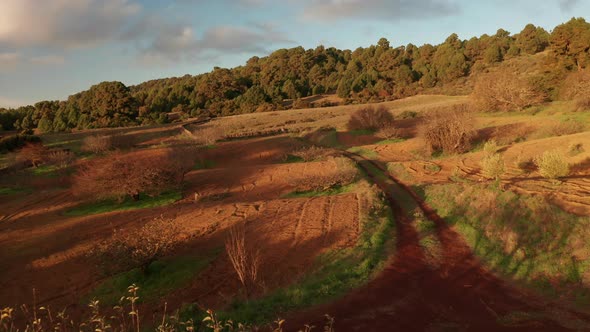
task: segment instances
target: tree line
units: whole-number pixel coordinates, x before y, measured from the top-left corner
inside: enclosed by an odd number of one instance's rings
[[[42,101],[35,104],[14,109],[0,109],[0,129],[27,132],[57,132],[81,129],[167,123],[167,113],[175,112],[183,116],[220,116],[282,109],[285,98],[293,100],[322,93],[336,93],[348,102],[373,102],[406,97],[431,88],[450,86],[469,76],[483,71],[488,67],[514,57],[530,55],[545,51],[550,53],[547,67],[552,77],[563,78],[570,71],[583,70],[590,62],[590,24],[582,18],[573,18],[569,22],[559,25],[550,33],[529,23],[521,32],[514,35],[500,28],[494,35],[484,35],[463,41],[454,33],[439,45],[426,44],[419,47],[415,45],[392,47],[387,39],[381,38],[376,45],[354,50],[342,50],[321,46],[307,50],[302,47],[278,50],[265,57],[251,57],[245,65],[230,69],[216,67],[209,73],[153,80],[129,87],[120,82],[102,82],[63,101]],[[538,88],[552,89],[545,85]]]

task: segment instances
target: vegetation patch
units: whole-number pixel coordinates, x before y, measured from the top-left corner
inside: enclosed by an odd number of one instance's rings
[[[163,206],[171,204],[181,199],[182,195],[180,191],[172,191],[156,196],[149,196],[141,193],[138,200],[134,200],[128,197],[125,198],[122,202],[112,199],[103,200],[98,202],[83,204],[69,210],[64,213],[67,216],[85,216],[117,211],[124,211],[151,208]]]
[[[563,294],[585,305],[590,305],[590,291],[583,286],[583,277],[590,266],[590,257],[587,253],[590,249],[588,228],[590,224],[590,219],[570,214],[551,204],[541,197],[521,195],[510,192],[499,191],[497,187],[480,185],[446,184],[425,187],[424,195],[428,203],[436,209],[440,215],[462,235],[473,250],[485,263],[505,276],[512,278],[548,296],[552,297]]]
[[[179,289],[185,286],[210,264],[218,253],[217,252],[206,258],[188,257],[177,257],[167,260],[159,260],[151,263],[145,273],[139,267],[119,274],[109,278],[94,289],[86,298],[99,300],[101,304],[112,305],[117,304],[122,294],[125,294],[129,285],[136,284],[139,288],[138,295],[142,301],[147,302],[158,300],[175,289]]]
[[[354,189],[355,185],[353,183],[348,185],[337,185],[328,189],[324,190],[317,190],[299,191],[295,191],[290,193],[283,196],[283,198],[295,198],[314,197],[331,196],[350,192]]]
[[[380,141],[374,144],[379,145],[387,145],[391,144],[400,143],[406,141],[406,139],[400,138],[395,138],[391,139],[387,139]]]
[[[381,269],[388,255],[389,243],[394,241],[392,231],[394,224],[390,209],[386,208],[372,213],[366,222],[357,245],[353,248],[334,251],[325,254],[318,258],[316,271],[304,277],[302,281],[289,287],[277,290],[272,293],[261,298],[245,302],[236,302],[225,313],[220,313],[220,317],[230,317],[235,321],[254,323],[268,322],[275,318],[277,313],[308,307],[334,299],[343,295],[367,282],[375,273]]]
[[[372,150],[366,149],[368,148],[358,147],[353,147],[346,150],[351,153],[357,154],[365,158],[374,160],[379,158],[378,157],[378,153]]]
[[[4,187],[0,187],[0,195],[14,195],[24,193],[30,193],[31,191],[32,190],[28,188],[24,188]]]
[[[204,159],[202,160],[197,160],[193,168],[193,170],[198,170],[211,169],[215,167],[216,167],[216,162],[212,160],[208,160]]]

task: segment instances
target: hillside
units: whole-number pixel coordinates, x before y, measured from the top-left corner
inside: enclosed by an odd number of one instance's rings
[[[550,77],[550,81],[537,85],[538,89],[553,91],[569,72],[585,68],[588,62],[588,50],[590,46],[590,24],[580,17],[557,27],[550,33],[529,23],[520,33],[512,34],[500,28],[495,34],[461,41],[455,33],[438,45],[425,44],[419,47],[415,45],[392,47],[389,41],[383,38],[375,45],[350,51],[321,46],[306,50],[301,47],[278,50],[266,57],[252,57],[245,65],[231,69],[216,68],[210,73],[149,81],[129,88],[120,82],[102,82],[63,101],[45,101],[11,110],[0,110],[0,123],[3,130],[54,132],[82,129],[164,123],[170,121],[166,113],[174,112],[182,118],[204,115],[222,116],[282,109],[286,107],[301,108],[309,106],[306,97],[322,94],[336,94],[346,103],[356,103],[392,100],[425,92],[451,94],[468,94],[477,77],[491,68],[508,61],[516,62],[542,52],[546,55],[540,66],[544,69],[531,78],[540,82]],[[318,106],[333,105],[329,101]]]

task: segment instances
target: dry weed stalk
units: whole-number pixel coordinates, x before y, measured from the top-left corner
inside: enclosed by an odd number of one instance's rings
[[[258,279],[258,274],[261,261],[259,251],[250,251],[246,246],[246,242],[245,229],[244,225],[238,225],[230,228],[228,236],[225,242],[226,251],[234,269],[240,281],[246,292],[246,296],[249,296],[253,286],[257,285]]]

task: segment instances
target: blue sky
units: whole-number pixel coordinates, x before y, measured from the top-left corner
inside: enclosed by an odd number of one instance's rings
[[[574,17],[590,17],[590,0],[480,0],[213,0],[0,0],[0,107],[16,106],[43,100],[64,99],[101,81],[116,80],[131,85],[150,79],[208,72],[215,66],[231,67],[243,64],[250,56],[267,54],[276,49],[301,45],[308,49],[320,45],[352,49],[373,44],[381,37],[387,37],[393,45],[439,43],[455,31],[463,40],[486,33],[493,34],[499,27],[514,33],[519,32],[528,22],[549,29]]]

